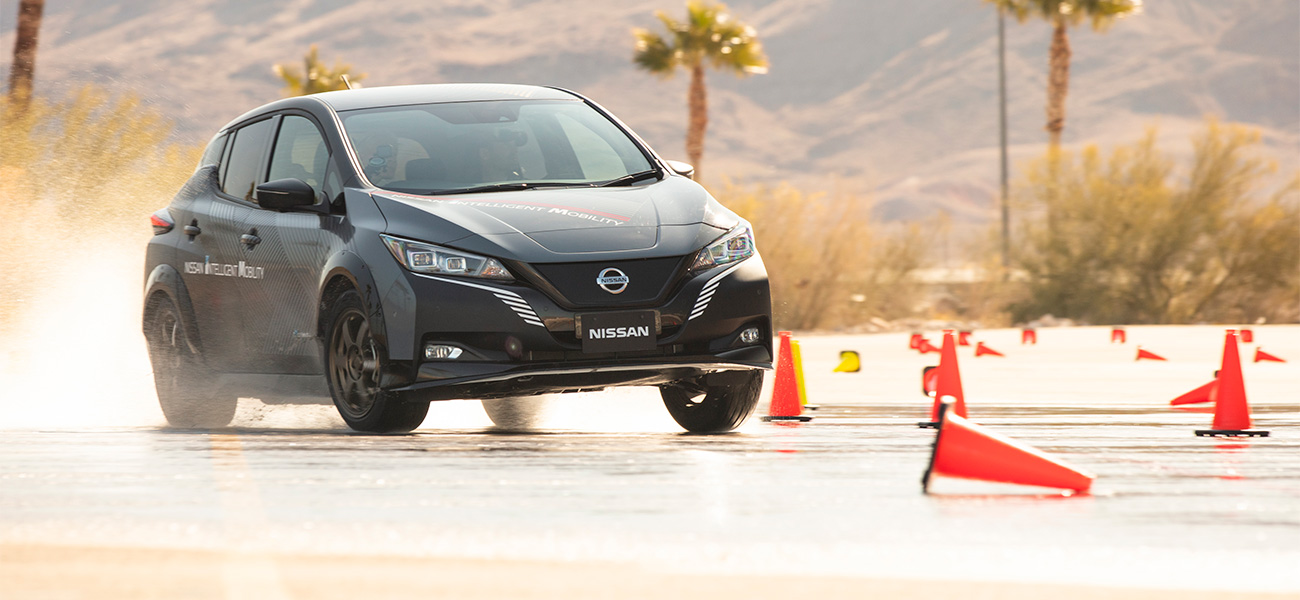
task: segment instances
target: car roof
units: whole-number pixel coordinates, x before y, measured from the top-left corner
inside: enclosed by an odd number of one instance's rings
[[[575,95],[559,89],[527,85],[505,84],[426,84],[353,89],[320,93],[312,96],[338,111],[389,106],[430,103],[528,99],[567,100],[578,99]]]
[[[220,131],[224,131],[238,124],[274,111],[289,108],[307,109],[314,105],[324,104],[336,112],[367,108],[433,103],[534,99],[551,100],[576,100],[582,97],[562,89],[527,85],[479,83],[457,83],[389,86],[325,92],[282,99],[251,110],[227,123]]]

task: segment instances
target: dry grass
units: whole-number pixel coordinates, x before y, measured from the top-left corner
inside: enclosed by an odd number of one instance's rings
[[[777,328],[798,330],[839,328],[876,319],[889,320],[914,315],[921,288],[909,275],[923,263],[924,248],[920,225],[888,226],[870,221],[871,202],[848,193],[808,194],[787,185],[750,187],[728,182],[716,194],[719,200],[753,224],[757,243],[768,270],[772,288],[774,317]]]
[[[1027,295],[1012,310],[1022,320],[1046,313],[1094,323],[1295,322],[1300,316],[1300,173],[1290,186],[1272,194],[1266,192],[1274,166],[1258,153],[1259,133],[1237,125],[1223,125],[1211,120],[1193,140],[1191,164],[1180,165],[1157,147],[1154,129],[1135,144],[1118,147],[1107,155],[1092,146],[1075,155],[1046,156],[1031,164],[1019,188],[1024,216],[1017,261],[1027,277]]]
[[[192,172],[202,148],[170,141],[172,127],[155,108],[144,105],[138,96],[113,97],[90,85],[60,103],[37,98],[23,111],[0,98],[0,192],[0,304],[0,328],[19,316],[25,306],[39,296],[43,283],[55,269],[96,269],[96,245],[108,243],[141,243],[148,235],[147,215],[166,204]]]

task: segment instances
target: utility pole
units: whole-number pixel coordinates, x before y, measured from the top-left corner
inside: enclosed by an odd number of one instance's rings
[[[1001,224],[1002,248],[1001,257],[1004,274],[1004,278],[1008,276],[1010,247],[1009,184],[1008,143],[1007,136],[1007,105],[1005,55],[1005,19],[1004,10],[999,4],[998,9],[998,57],[1000,144],[1001,172]]]

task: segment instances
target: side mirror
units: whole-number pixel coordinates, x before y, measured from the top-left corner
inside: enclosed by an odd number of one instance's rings
[[[665,160],[666,164],[671,170],[679,175],[692,179],[694,178],[695,169],[693,165],[685,162],[673,160]]]
[[[300,179],[289,178],[270,181],[257,186],[255,190],[255,198],[258,204],[264,208],[278,210],[289,210],[300,207],[316,205],[316,192],[310,185]]]

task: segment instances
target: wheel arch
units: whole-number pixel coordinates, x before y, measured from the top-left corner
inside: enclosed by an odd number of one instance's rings
[[[374,273],[360,256],[350,252],[341,252],[330,258],[322,272],[317,318],[317,337],[323,365],[328,365],[327,349],[330,343],[330,329],[332,324],[327,322],[333,300],[350,290],[355,290],[360,297],[375,340],[381,347],[385,357],[381,386],[388,388],[409,384],[413,379],[408,362],[391,360],[391,343],[381,299],[380,289],[376,283]]]
[[[151,311],[159,298],[165,297],[175,305],[180,313],[184,330],[186,342],[191,351],[201,355],[202,343],[193,306],[181,275],[173,266],[161,263],[151,271],[146,281],[141,326],[142,333],[147,334],[148,321]]]
[[[322,270],[322,275],[319,285],[319,302],[317,308],[317,338],[323,342],[328,335],[328,325],[325,321],[332,301],[347,290],[351,289],[357,291],[365,305],[377,337],[381,337],[380,342],[387,345],[387,339],[380,296],[372,274],[364,260],[352,252],[339,252],[330,258]]]

